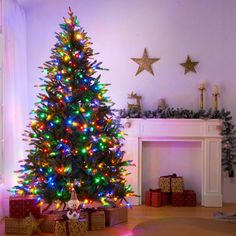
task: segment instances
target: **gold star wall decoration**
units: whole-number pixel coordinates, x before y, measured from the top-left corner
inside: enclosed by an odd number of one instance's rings
[[[159,58],[149,58],[148,55],[147,50],[145,47],[142,58],[130,58],[139,65],[139,67],[135,75],[137,76],[140,73],[145,70],[152,74],[153,76],[154,74],[152,68],[152,64],[161,59]]]
[[[184,67],[185,69],[184,75],[185,74],[191,71],[192,72],[196,73],[196,71],[195,66],[199,64],[200,63],[196,61],[192,61],[188,55],[187,58],[185,62],[184,63],[180,63],[180,65]]]

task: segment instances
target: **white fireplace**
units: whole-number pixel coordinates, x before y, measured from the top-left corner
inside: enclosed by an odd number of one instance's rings
[[[133,160],[136,167],[129,167],[128,171],[132,174],[127,176],[127,181],[132,187],[136,194],[142,196],[142,158],[143,160],[142,151],[144,142],[186,142],[199,143],[200,151],[200,178],[201,184],[200,188],[201,190],[200,197],[201,205],[211,207],[217,207],[222,206],[222,192],[221,187],[222,183],[221,172],[222,169],[221,164],[221,140],[222,138],[220,134],[221,120],[213,119],[206,120],[198,119],[122,119],[122,123],[125,127],[124,131],[127,135],[124,143],[125,159]],[[141,205],[141,198],[133,198],[127,199],[134,205]]]

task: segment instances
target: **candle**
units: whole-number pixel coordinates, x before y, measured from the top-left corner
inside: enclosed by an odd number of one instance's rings
[[[219,89],[217,85],[214,85],[213,90],[214,104],[214,110],[217,111],[218,109],[218,103]]]
[[[206,84],[202,83],[198,86],[200,87],[198,88],[200,92],[200,110],[203,110],[204,108],[204,97],[203,93],[205,90],[205,85]]]
[[[219,89],[217,85],[214,85],[213,90],[213,94],[219,94]]]

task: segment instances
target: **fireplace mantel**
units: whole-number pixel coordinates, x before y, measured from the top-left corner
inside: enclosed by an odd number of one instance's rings
[[[218,207],[222,206],[222,188],[221,190],[222,181],[221,174],[222,170],[221,163],[221,139],[220,130],[222,121],[217,119],[206,119],[208,120],[200,119],[121,119],[121,122],[124,127],[124,131],[127,135],[126,139],[124,143],[125,159],[133,160],[136,167],[129,167],[128,171],[133,174],[127,176],[127,181],[132,187],[136,194],[142,196],[142,142],[151,141],[170,141],[179,142],[183,141],[187,142],[196,141],[201,143],[201,159],[202,157],[201,166],[201,205],[208,207]],[[128,199],[134,205],[141,205],[141,198],[133,198]]]

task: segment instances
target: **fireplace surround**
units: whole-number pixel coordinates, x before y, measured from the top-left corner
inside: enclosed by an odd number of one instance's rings
[[[139,119],[121,119],[121,122],[124,127],[124,131],[127,135],[124,143],[125,159],[132,160],[136,167],[129,167],[127,171],[132,174],[127,176],[127,183],[131,185],[135,193],[142,197],[142,147],[143,142],[153,141],[178,142],[200,142],[201,144],[201,168],[201,205],[208,207],[222,207],[222,180],[221,173],[222,175],[221,158],[221,144],[222,138],[220,134],[221,120],[217,119],[206,119],[208,120],[200,119]],[[133,197],[128,199],[133,205],[141,205],[141,197],[137,198]]]

